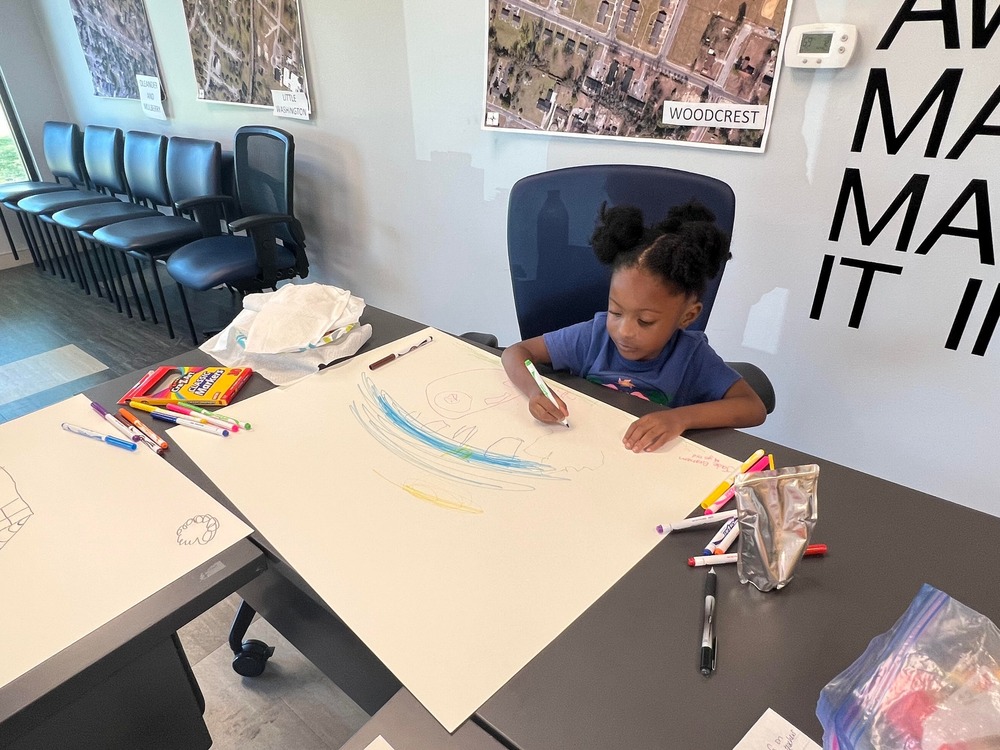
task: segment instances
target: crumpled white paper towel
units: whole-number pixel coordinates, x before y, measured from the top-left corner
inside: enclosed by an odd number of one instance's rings
[[[275,292],[248,294],[243,301],[244,308],[224,330],[201,345],[201,349],[228,367],[250,367],[278,386],[286,386],[318,371],[319,367],[356,353],[371,336],[371,325],[358,323],[365,306],[363,299],[335,286],[312,283],[303,285],[287,284]]]

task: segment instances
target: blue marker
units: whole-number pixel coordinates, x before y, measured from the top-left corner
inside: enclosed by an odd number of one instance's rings
[[[721,548],[721,546],[734,530],[738,530],[739,517],[733,517],[728,520],[719,530],[703,550],[703,555],[711,555],[716,554],[716,550]],[[735,536],[734,533],[722,551],[725,552]]]
[[[93,439],[100,440],[108,444],[131,451],[135,451],[137,447],[135,442],[129,441],[110,435],[106,435],[89,429],[64,422],[61,426],[65,430],[75,434]]]

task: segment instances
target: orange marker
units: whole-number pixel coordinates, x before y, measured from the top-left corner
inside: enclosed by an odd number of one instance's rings
[[[120,408],[118,413],[120,417],[137,430],[156,446],[160,452],[167,450],[170,445],[151,429],[124,408]]]

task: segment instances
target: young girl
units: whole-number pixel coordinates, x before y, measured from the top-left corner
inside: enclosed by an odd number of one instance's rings
[[[536,419],[548,423],[562,422],[570,415],[564,401],[555,395],[558,407],[543,395],[524,363],[527,358],[669,407],[643,416],[631,424],[623,438],[624,447],[635,452],[654,451],[690,428],[747,427],[763,423],[767,409],[752,388],[711,349],[704,333],[684,330],[702,311],[700,299],[706,285],[729,257],[729,238],[715,226],[713,213],[693,202],[672,209],[666,220],[651,228],[644,227],[641,211],[633,206],[602,207],[599,224],[591,240],[597,258],[612,268],[608,309],[587,321],[506,347],[501,357],[505,370],[512,381],[529,399],[529,411]]]

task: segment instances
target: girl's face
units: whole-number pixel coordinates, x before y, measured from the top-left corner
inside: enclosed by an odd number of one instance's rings
[[[632,361],[651,360],[658,356],[675,332],[693,322],[700,312],[702,305],[693,294],[677,293],[657,277],[639,268],[621,268],[613,273],[610,285],[607,324],[608,334],[624,358]]]

